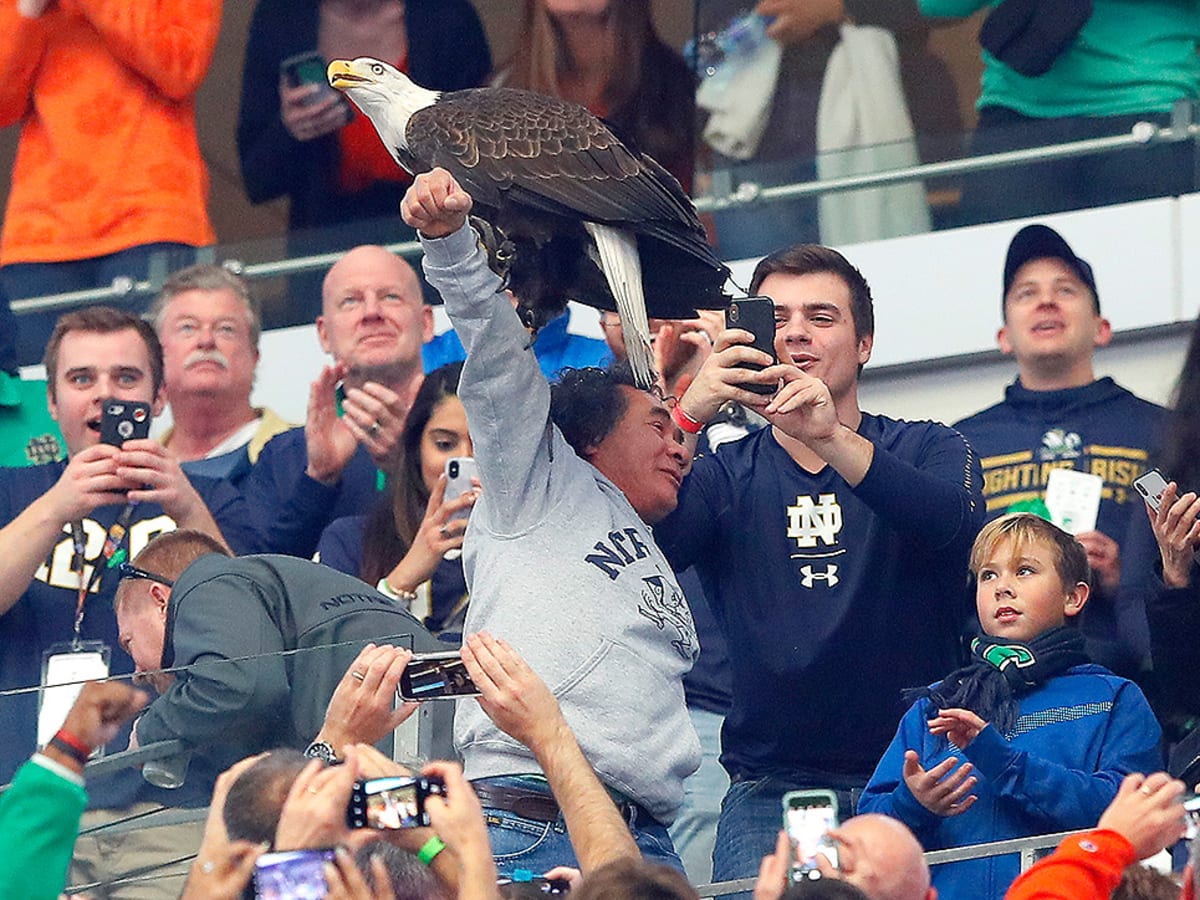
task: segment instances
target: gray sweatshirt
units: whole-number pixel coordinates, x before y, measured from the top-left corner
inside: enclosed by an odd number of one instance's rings
[[[550,419],[550,392],[523,328],[469,226],[440,240],[423,239],[425,276],[441,295],[450,318],[468,353],[458,392],[466,410],[483,492],[470,517],[463,557],[470,598],[465,633],[486,630],[509,641],[553,691],[588,760],[605,783],[639,803],[665,824],[673,819],[683,798],[682,781],[700,764],[699,744],[685,706],[681,680],[699,653],[692,616],[673,573],[647,526],[617,487],[589,463],[577,456]],[[469,779],[538,772],[531,751],[499,730],[474,701],[458,703],[454,736]]]

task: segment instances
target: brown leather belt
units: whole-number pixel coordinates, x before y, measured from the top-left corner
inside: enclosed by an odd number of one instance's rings
[[[501,786],[477,782],[471,783],[483,808],[504,811],[534,821],[549,823],[557,821],[561,813],[561,809],[552,794],[536,790]],[[614,801],[623,819],[632,826],[639,807],[627,799],[619,799],[614,797]]]

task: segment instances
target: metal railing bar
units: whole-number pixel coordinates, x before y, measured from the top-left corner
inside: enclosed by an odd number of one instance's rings
[[[109,774],[116,771],[146,762],[175,755],[185,751],[188,747],[181,739],[171,739],[150,744],[130,750],[112,753],[86,764],[84,771],[85,779]]]
[[[872,173],[767,187],[744,181],[733,193],[723,196],[695,198],[694,204],[701,213],[722,211],[764,202],[774,202],[951,175],[964,174],[1034,162],[1055,160],[1197,138],[1200,134],[1200,125],[1179,114],[1172,125],[1158,126],[1148,121],[1138,122],[1128,133],[929,163]],[[125,277],[112,286],[16,300],[9,304],[15,314],[58,309],[91,303],[124,299],[132,295],[150,294],[157,287],[148,280],[135,282]],[[229,263],[233,269],[249,279],[276,277],[328,268],[344,254],[345,250],[254,264]],[[420,242],[408,241],[384,245],[391,251],[407,257],[420,256]]]

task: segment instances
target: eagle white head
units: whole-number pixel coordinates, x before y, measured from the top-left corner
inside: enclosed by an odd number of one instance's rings
[[[414,113],[435,103],[441,93],[420,87],[392,65],[370,57],[361,57],[354,60],[333,60],[328,66],[327,77],[331,86],[345,93],[372,122],[389,150],[393,148],[409,149],[405,134],[407,123]]]

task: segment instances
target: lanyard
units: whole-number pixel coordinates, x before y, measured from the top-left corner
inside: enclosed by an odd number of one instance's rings
[[[92,589],[102,569],[108,568],[124,559],[124,554],[117,558],[118,549],[124,540],[136,503],[131,501],[125,506],[115,522],[107,531],[101,553],[92,571],[90,578],[85,579],[83,528],[79,523],[72,524],[72,534],[74,549],[71,568],[79,571],[79,586],[74,626],[73,645],[79,645],[87,595]]]

